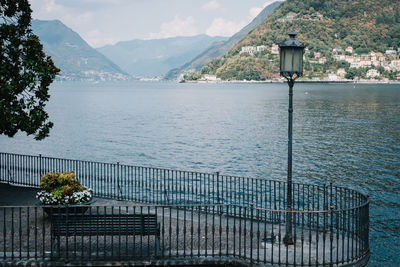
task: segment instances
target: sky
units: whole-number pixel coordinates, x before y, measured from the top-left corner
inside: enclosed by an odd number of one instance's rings
[[[266,6],[277,0],[29,0],[33,11],[32,15],[33,19],[50,20],[58,19],[75,31],[93,47],[97,48],[109,44],[114,44],[118,42],[136,39],[158,39],[179,36],[192,36],[200,34],[206,34],[212,36],[231,36],[249,23]]]

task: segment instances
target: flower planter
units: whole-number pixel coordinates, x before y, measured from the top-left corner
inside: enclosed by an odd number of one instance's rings
[[[44,212],[49,216],[54,213],[59,214],[81,214],[85,213],[96,200],[93,198],[89,201],[84,203],[78,204],[58,205],[60,206],[52,205],[39,204],[43,209]]]
[[[43,189],[37,193],[36,197],[40,202],[40,204],[46,214],[51,216],[51,214],[58,213],[72,214],[77,213],[83,214],[89,209],[89,205],[93,203],[93,192],[92,190],[81,185],[77,179],[75,179],[75,173],[71,171],[62,173],[58,172],[54,173],[50,172],[46,173],[42,178],[40,184],[40,189]]]

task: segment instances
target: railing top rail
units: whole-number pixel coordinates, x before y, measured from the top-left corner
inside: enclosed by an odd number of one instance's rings
[[[130,204],[101,204],[79,205],[4,205],[0,206],[0,208],[25,208],[29,207],[30,208],[34,207],[41,208],[45,207],[46,208],[56,208],[54,209],[63,208],[68,208],[73,210],[75,208],[90,207],[94,208],[99,207],[146,207],[153,208],[157,207],[162,208],[160,207],[167,208],[173,208],[196,207],[224,207],[233,206],[230,204],[175,204],[157,204],[137,203],[134,203]]]

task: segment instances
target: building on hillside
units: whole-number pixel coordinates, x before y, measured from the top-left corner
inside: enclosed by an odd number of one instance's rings
[[[381,65],[381,62],[375,59],[376,60],[371,60],[373,66],[377,67]]]
[[[266,46],[264,45],[260,45],[262,46],[257,46],[256,49],[257,52],[260,52],[265,50],[266,48]]]
[[[271,49],[271,54],[279,54],[279,45],[275,44],[272,44]]]
[[[332,73],[331,73],[329,74],[328,75],[328,80],[333,81],[334,81],[338,80],[338,76],[336,74]]]
[[[341,54],[337,54],[333,55],[333,58],[337,61],[345,61],[346,60],[346,56]]]
[[[321,57],[321,53],[319,52],[314,52],[314,58],[320,58]]]
[[[395,70],[400,71],[400,59],[395,59],[397,60],[393,60],[390,62],[390,66]]]
[[[256,50],[257,52],[256,47],[252,46],[245,46],[241,48],[241,50],[240,54],[243,53],[247,53],[253,55],[255,51],[256,53]]]
[[[386,50],[385,53],[387,55],[395,55],[398,53],[394,50],[393,50],[389,49],[391,50]]]
[[[325,64],[327,60],[325,57],[321,57],[323,58],[319,58],[318,63],[321,64]]]
[[[368,59],[366,60],[361,60],[359,63],[361,68],[362,67],[368,67],[372,66],[372,61]]]
[[[343,52],[342,48],[340,47],[336,47],[334,48],[333,49],[333,53],[339,54]]]
[[[377,56],[375,52],[373,51],[372,50],[369,54],[369,56],[371,60],[371,61],[375,61],[377,58]]]
[[[216,77],[218,76],[214,75],[206,74],[203,76],[204,80],[211,81],[219,81],[222,79],[218,78]]]
[[[392,71],[392,67],[390,65],[388,61],[383,61],[385,62],[381,62],[381,66],[383,67],[385,71]]]
[[[346,72],[344,68],[340,68],[336,71],[338,72],[336,73],[339,77],[344,78],[344,77],[346,74]]]
[[[345,61],[349,63],[351,63],[355,62],[355,58],[354,57],[349,55],[345,55]]]
[[[367,71],[366,76],[368,78],[374,78],[379,76],[380,74],[378,70],[374,69],[371,69]]]
[[[352,46],[348,46],[345,50],[347,52],[351,54],[353,53],[353,47]]]

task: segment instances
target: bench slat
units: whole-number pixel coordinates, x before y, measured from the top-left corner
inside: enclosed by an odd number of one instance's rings
[[[99,235],[99,236],[106,235],[153,235],[160,236],[160,229],[156,214],[120,214],[116,215],[106,214],[105,215],[99,214],[51,214],[52,232],[53,236],[69,236],[74,235],[78,236]]]

